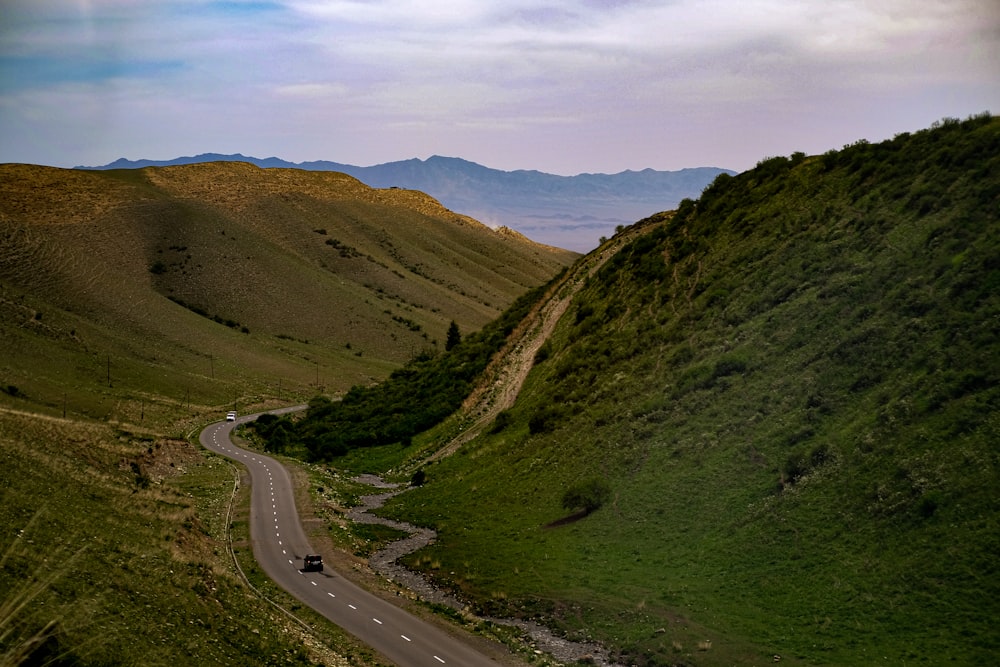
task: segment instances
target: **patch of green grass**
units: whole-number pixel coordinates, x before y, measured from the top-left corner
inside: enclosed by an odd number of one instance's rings
[[[401,462],[411,457],[416,449],[412,442],[407,447],[397,443],[383,445],[359,448],[350,451],[330,464],[340,470],[350,474],[379,474],[393,469]]]

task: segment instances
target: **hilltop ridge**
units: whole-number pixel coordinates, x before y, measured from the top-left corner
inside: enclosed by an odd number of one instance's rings
[[[400,187],[429,193],[448,207],[491,225],[512,228],[544,244],[583,252],[594,248],[602,237],[610,237],[617,228],[661,210],[673,208],[684,198],[695,197],[720,173],[736,174],[730,170],[713,167],[699,167],[670,171],[659,171],[648,168],[639,171],[627,170],[614,174],[586,173],[569,176],[554,175],[535,170],[501,171],[460,158],[435,155],[423,160],[416,158],[364,167],[328,161],[290,162],[274,157],[260,159],[239,154],[229,155],[209,153],[162,161],[120,159],[102,167],[77,167],[83,169],[134,168],[225,161],[249,162],[264,168],[289,168],[346,173],[375,188]]]

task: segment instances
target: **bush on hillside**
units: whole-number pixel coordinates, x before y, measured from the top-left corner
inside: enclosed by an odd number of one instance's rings
[[[596,477],[574,484],[564,492],[562,499],[562,507],[568,511],[580,510],[586,514],[590,514],[604,505],[611,495],[611,488],[605,480]]]

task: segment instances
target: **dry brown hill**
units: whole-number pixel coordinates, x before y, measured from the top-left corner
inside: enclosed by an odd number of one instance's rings
[[[323,382],[339,389],[380,375],[421,351],[443,347],[444,333],[452,319],[467,333],[497,316],[516,296],[543,282],[574,260],[577,255],[500,232],[453,212],[423,193],[398,189],[375,190],[342,173],[260,168],[244,163],[207,163],[174,167],[93,172],[17,164],[0,165],[0,304],[5,323],[0,329],[4,340],[23,339],[19,346],[32,350],[31,337],[42,333],[73,351],[141,359],[154,364],[184,352],[190,365],[203,367],[205,357],[213,360],[208,374],[215,375],[215,360],[251,375],[320,375],[314,366],[335,367],[336,376]],[[28,383],[14,354],[4,373]]]

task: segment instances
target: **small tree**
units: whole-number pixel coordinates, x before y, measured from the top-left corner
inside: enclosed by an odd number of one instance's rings
[[[575,484],[568,488],[562,497],[562,505],[567,511],[582,510],[585,514],[589,514],[601,507],[607,501],[611,494],[611,489],[607,482],[600,478],[595,477]]]
[[[447,331],[446,337],[445,350],[449,351],[458,345],[461,341],[461,336],[459,328],[455,321],[451,321],[450,325]]]
[[[265,450],[270,452],[279,453],[283,453],[291,443],[293,438],[293,424],[289,419],[282,417],[267,426],[264,432],[260,431],[265,439]]]

